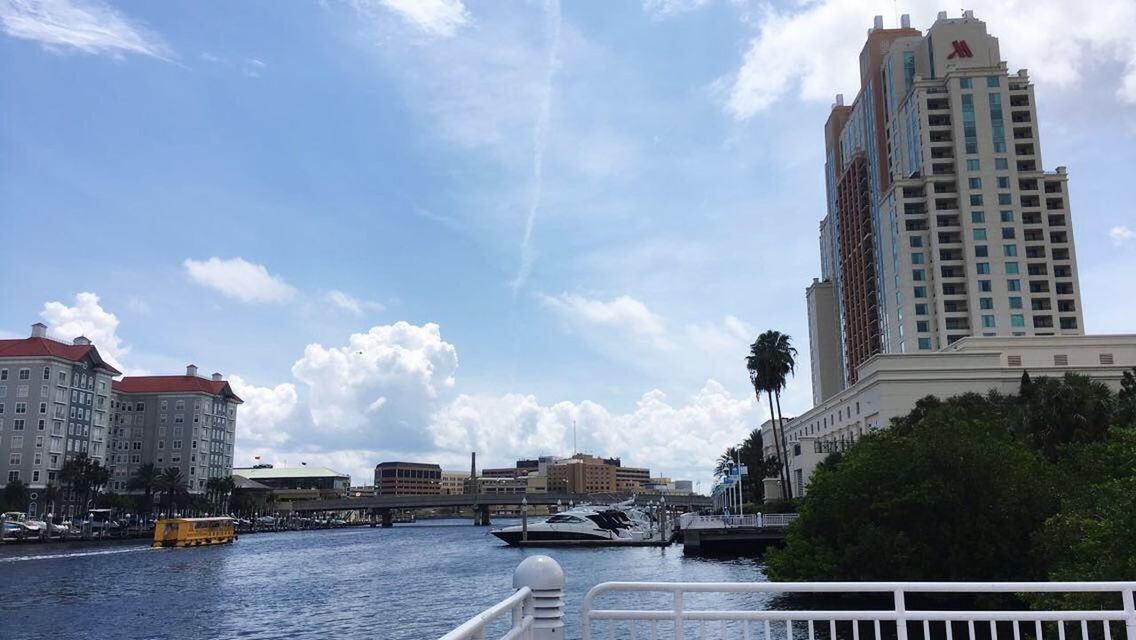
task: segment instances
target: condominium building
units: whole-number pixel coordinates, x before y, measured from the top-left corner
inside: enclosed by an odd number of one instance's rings
[[[839,95],[824,128],[826,147],[827,214],[820,226],[821,279],[809,289],[810,334],[813,338],[814,386],[818,403],[858,380],[860,367],[877,353],[933,352],[968,336],[1079,335],[1083,327],[1066,169],[1043,170],[1034,88],[1025,69],[1011,74],[985,24],[967,10],[957,19],[942,13],[925,34],[913,28],[905,15],[899,28],[886,29],[878,16],[859,58],[861,89],[849,106]],[[823,378],[836,373],[842,377],[838,386]],[[839,331],[839,342],[833,345],[833,324]]]
[[[47,337],[47,325],[35,323],[28,338],[0,340],[0,486],[20,480],[29,486],[31,500],[28,508],[33,514],[41,510],[40,493],[48,483],[58,483],[57,475],[68,458],[83,454],[101,463],[106,462],[112,379],[121,373],[103,359],[96,348],[84,337],[75,338],[72,342],[63,342]]]
[[[149,463],[161,469],[178,468],[186,480],[188,490],[197,493],[203,492],[208,478],[231,476],[238,407],[243,402],[219,372],[207,378],[198,375],[196,366],[188,365],[185,375],[159,376],[129,376],[113,383],[111,451],[107,462],[112,471],[111,490],[125,492],[130,478],[141,465]]]

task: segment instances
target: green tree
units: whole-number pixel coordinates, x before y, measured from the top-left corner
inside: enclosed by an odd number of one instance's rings
[[[18,511],[23,512],[27,510],[27,506],[29,499],[29,490],[26,484],[22,480],[16,479],[8,482],[4,488],[2,496],[3,508],[4,511]]]
[[[791,499],[793,492],[790,481],[783,426],[783,416],[780,410],[780,394],[787,384],[788,378],[795,370],[797,350],[791,345],[791,336],[772,330],[761,333],[751,347],[745,363],[759,403],[761,393],[765,392],[769,402],[770,415],[773,422],[773,434],[778,458],[781,462],[780,469],[780,476],[785,497]]]
[[[162,504],[167,514],[172,514],[179,503],[183,503],[188,494],[186,480],[180,469],[172,466],[162,471],[158,477],[155,487],[162,497]]]
[[[1110,389],[1104,384],[1083,375],[1068,373],[1061,379],[1040,377],[1023,386],[1018,415],[1013,426],[1017,436],[1044,455],[1049,461],[1057,461],[1063,446],[1075,442],[1092,442],[1102,440],[1112,422],[1116,402]]]
[[[152,513],[153,509],[153,495],[157,485],[160,473],[157,467],[152,463],[147,463],[142,465],[135,471],[127,482],[127,488],[132,491],[142,491],[144,498],[142,504],[144,512],[148,514]]]
[[[864,438],[835,464],[822,466],[813,476],[809,494],[800,509],[800,518],[790,527],[785,548],[767,553],[770,575],[777,580],[1026,580],[1044,577],[1044,565],[1030,552],[1032,535],[1055,510],[1052,469],[1044,459],[1012,438],[1003,423],[988,418],[1003,400],[970,394],[942,402],[924,401],[895,427]]]
[[[43,512],[45,515],[54,515],[54,510],[60,497],[60,491],[58,485],[49,482],[45,487],[42,496],[44,507]]]
[[[717,477],[723,478],[729,475],[731,469],[735,463],[739,449],[738,447],[728,447],[726,451],[720,455],[716,462],[715,466],[714,475]]]
[[[1114,423],[1123,426],[1136,426],[1136,368],[1122,373],[1121,388],[1116,398],[1117,402]]]

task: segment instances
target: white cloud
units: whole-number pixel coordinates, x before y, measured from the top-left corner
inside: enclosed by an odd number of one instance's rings
[[[1125,246],[1136,240],[1136,231],[1125,225],[1118,225],[1111,228],[1109,232],[1109,236],[1112,242],[1116,247]]]
[[[264,266],[246,261],[242,258],[224,259],[213,257],[206,261],[184,260],[184,267],[189,278],[199,284],[216,290],[225,296],[247,303],[273,303],[287,301],[295,296],[296,290],[279,276],[270,274]]]
[[[829,101],[837,93],[854,94],[859,86],[858,54],[863,45],[865,29],[870,26],[874,15],[894,16],[894,8],[889,0],[826,0],[818,2],[796,3],[783,10],[767,4],[739,71],[730,78],[726,107],[733,116],[742,120],[766,109],[797,88],[802,100]],[[974,9],[978,18],[984,20],[1000,42],[1002,57],[1014,68],[1029,68],[1034,81],[1059,88],[1074,89],[1091,66],[1117,62],[1125,66],[1115,94],[1122,101],[1136,104],[1136,34],[1130,27],[1136,23],[1136,2],[1095,3],[1072,16],[1069,4],[1060,0],[974,0],[967,6]],[[942,4],[936,0],[910,0],[903,9],[912,15],[913,26],[928,27]]]
[[[267,65],[261,60],[254,58],[246,58],[243,62],[241,68],[243,74],[250,77],[259,77]]]
[[[656,19],[661,19],[666,18],[696,10],[705,6],[709,3],[709,0],[643,0],[643,10]]]
[[[291,437],[286,427],[286,423],[294,414],[298,401],[298,396],[295,385],[291,383],[282,383],[272,387],[261,387],[248,383],[240,375],[231,375],[228,380],[234,391],[244,401],[239,410],[239,438],[242,446],[263,447],[278,447],[288,442]]]
[[[79,336],[84,336],[90,340],[104,359],[117,369],[124,370],[121,359],[129,353],[130,349],[117,335],[119,320],[114,314],[107,311],[101,306],[98,295],[91,292],[77,293],[73,307],[57,301],[46,302],[40,315],[47,325],[49,334],[59,339],[69,341]]]
[[[144,300],[137,297],[131,297],[127,303],[127,309],[134,313],[142,315],[149,315],[151,312],[151,306]]]
[[[467,24],[469,20],[469,16],[461,0],[378,0],[378,4],[399,15],[403,20],[429,35],[439,37],[453,36],[457,29]],[[374,12],[375,0],[355,0],[354,4],[357,10],[369,14]]]
[[[359,299],[344,292],[337,290],[332,290],[326,295],[327,300],[340,309],[356,316],[362,316],[368,311],[383,311],[385,307],[381,303]]]
[[[309,441],[376,449],[403,450],[422,446],[428,418],[452,387],[458,362],[455,346],[443,341],[437,324],[417,326],[401,321],[392,325],[374,326],[366,333],[352,334],[345,346],[327,348],[319,344],[307,345],[302,357],[291,367],[294,377],[307,386],[308,413],[315,429]]]
[[[627,339],[659,349],[666,350],[673,346],[667,338],[665,326],[662,318],[650,310],[643,302],[626,295],[605,301],[567,293],[556,296],[540,295],[541,302],[572,327],[588,329],[597,328],[616,331],[621,339]]]
[[[106,4],[97,0],[0,0],[0,20],[6,33],[13,37],[37,41],[52,50],[77,50],[90,54],[104,54],[116,57],[129,53],[164,58],[170,55],[168,48],[161,38]]]

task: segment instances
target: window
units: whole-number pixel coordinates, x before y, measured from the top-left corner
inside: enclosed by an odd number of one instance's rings
[[[1008,170],[1008,158],[995,158],[995,170]]]
[[[9,465],[14,466],[19,466],[22,461],[22,454],[17,452],[11,452],[9,459]],[[11,475],[9,477],[11,480]]]
[[[998,205],[1012,205],[1012,195],[1009,193],[998,193]]]
[[[968,184],[969,188],[977,190],[982,188],[982,182],[981,178],[977,177],[972,177],[968,179]]]
[[[987,236],[985,228],[974,228],[973,231],[973,239],[976,241],[983,241],[987,240]]]
[[[926,281],[926,276],[924,269],[913,269],[912,272],[912,279],[915,281]]]
[[[1006,257],[1017,257],[1017,248],[1015,244],[1007,244],[1003,246],[1003,255]]]
[[[999,189],[1010,189],[1009,177],[1007,176],[997,176],[997,185]]]
[[[18,380],[30,380],[30,369],[26,368],[19,369]]]
[[[20,476],[20,472],[16,470],[13,470],[8,472],[8,482],[15,482],[19,480]]]
[[[43,371],[43,380],[49,380],[50,378],[50,371],[51,371],[50,367],[45,367]]]
[[[919,303],[915,305],[915,312],[917,316],[928,316],[928,305],[925,303]]]
[[[988,247],[985,245],[976,245],[974,248],[976,257],[988,257]]]
[[[3,368],[5,369],[0,369],[0,380],[7,380],[9,371],[7,368]]]
[[[1017,261],[1005,262],[1006,274],[1019,274],[1019,265]]]
[[[185,407],[185,403],[184,400],[177,400],[175,403],[175,410],[179,411],[183,411]]]
[[[964,88],[967,89],[972,88],[972,79],[968,77],[963,77],[965,78],[960,78],[960,88]]]
[[[1012,227],[1003,227],[1001,230],[1002,239],[1014,239],[1016,236],[1015,229]]]
[[[966,166],[968,171],[980,171],[980,163],[979,159],[966,159]]]
[[[1009,304],[1010,309],[1022,309],[1022,298],[1017,296],[1012,296],[1008,298]]]
[[[995,315],[982,315],[981,319],[983,328],[991,328],[995,327]]]
[[[173,440],[172,443],[171,448],[176,450],[180,450],[182,446],[182,441],[180,440]]]
[[[977,134],[973,96],[972,94],[962,94],[961,99],[964,127],[965,149],[967,154],[973,154],[977,153]],[[962,79],[968,81],[969,83],[969,79]]]
[[[977,274],[990,274],[990,264],[987,262],[981,262],[977,263],[976,262]]]
[[[932,350],[931,338],[927,337],[919,337],[918,340],[918,348],[921,350]]]
[[[1011,314],[1011,327],[1023,327],[1025,326],[1023,314]]]
[[[991,282],[990,280],[978,280],[978,286],[980,292],[992,292]]]
[[[912,253],[911,260],[912,264],[924,264],[924,254],[920,253]]]
[[[20,436],[12,436],[10,443],[10,448],[15,449],[19,449],[23,448],[24,444],[24,438],[21,434]]]
[[[15,414],[27,414],[27,402],[17,402],[15,405]]]
[[[980,308],[984,310],[989,310],[993,309],[993,299],[989,297],[983,297],[979,299],[980,304]]]
[[[986,76],[986,86],[990,88],[999,87],[1000,79],[998,76]]]
[[[39,403],[39,413],[42,414],[46,414],[47,412],[47,404],[46,402],[43,402]]]
[[[916,328],[918,332],[929,332],[929,321],[922,320],[916,322]]]
[[[1014,212],[1011,210],[1004,210],[1000,212],[1000,216],[1001,222],[1006,223],[1010,223],[1014,222]]]
[[[919,299],[927,298],[927,290],[925,286],[915,286],[914,289],[914,297]]]
[[[970,205],[975,206],[983,206],[983,198],[982,194],[971,194],[969,198]]]
[[[168,401],[163,399],[160,403],[160,410],[165,412],[168,408]]]
[[[1021,291],[1020,280],[1016,279],[1007,279],[1007,285],[1008,291],[1014,292]]]
[[[972,223],[981,224],[985,222],[984,211],[972,211],[971,214]]]
[[[910,246],[914,248],[923,247],[922,236],[911,236],[909,239]]]
[[[990,114],[992,131],[993,145],[995,153],[1001,153],[1006,152],[1005,136],[1002,111],[1001,95],[997,93],[990,93],[989,98]]]

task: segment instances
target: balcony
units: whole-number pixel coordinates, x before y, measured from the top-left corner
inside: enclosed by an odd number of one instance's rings
[[[953,194],[957,193],[957,184],[953,181],[940,181],[934,183],[934,193],[939,194]]]
[[[960,223],[957,215],[940,215],[936,217],[936,224],[938,228],[942,228],[959,227]]]
[[[1074,330],[1078,329],[1078,325],[1076,317],[1061,317],[1060,320],[1060,328],[1064,330]]]
[[[1048,215],[1048,222],[1049,226],[1054,227],[1066,226],[1066,219],[1064,215]]]
[[[1070,253],[1068,248],[1055,248],[1052,252],[1052,256],[1053,260],[1058,261],[1066,261],[1070,260]]]
[[[1051,231],[1049,235],[1050,235],[1050,242],[1055,244],[1060,243],[1068,243],[1068,237],[1066,231]]]
[[[939,244],[956,244],[962,242],[960,233],[956,232],[940,232],[938,235],[938,240]]]
[[[1042,223],[1042,221],[1040,213],[1034,212],[1027,213],[1022,213],[1022,224],[1028,224],[1033,225]]]
[[[1044,276],[1048,275],[1048,266],[1044,263],[1037,263],[1033,264],[1028,264],[1028,275],[1033,276]]]
[[[921,187],[902,187],[902,194],[905,199],[920,199],[925,197],[924,189]]]
[[[927,231],[929,227],[925,220],[905,220],[905,229],[908,231]]]
[[[1045,193],[1050,194],[1055,194],[1063,192],[1062,183],[1059,181],[1045,181]]]
[[[1047,311],[1051,310],[1051,303],[1050,299],[1046,297],[1047,298],[1035,298],[1031,300],[1031,309],[1034,311]]]
[[[1044,236],[1042,230],[1032,229],[1028,229],[1024,231],[1023,238],[1026,242],[1044,242]]]
[[[1022,191],[1038,191],[1038,181],[1035,179],[1023,179],[1019,181],[1019,189]]]
[[[1044,280],[1038,281],[1029,281],[1029,293],[1048,293],[1050,290],[1048,281]]]
[[[1030,156],[1034,155],[1035,151],[1034,152],[1035,147],[1033,143],[1015,144],[1015,153],[1020,156]]]
[[[1013,130],[1013,136],[1015,140],[1028,140],[1034,138],[1032,127],[1015,127]]]
[[[1055,278],[1059,278],[1066,279],[1072,277],[1071,267],[1068,265],[1055,265],[1053,269],[1053,274]]]
[[[1050,211],[1059,210],[1064,210],[1064,202],[1062,198],[1046,198],[1046,209]]]
[[[965,277],[965,272],[961,267],[949,266],[941,266],[940,270],[942,278],[961,278]]]
[[[935,201],[935,209],[941,211],[958,210],[958,200],[955,198],[937,198]]]
[[[1028,94],[1024,94],[1012,93],[1010,99],[1010,104],[1011,108],[1020,107],[1029,107],[1030,102]]]
[[[1054,326],[1053,323],[1052,316],[1045,315],[1041,316],[1033,316],[1033,324],[1034,328],[1051,328]]]
[[[1075,302],[1072,300],[1058,300],[1058,311],[1062,313],[1073,313],[1076,311]]]
[[[928,111],[949,111],[950,108],[948,99],[942,98],[934,98],[932,99],[928,99],[926,103],[926,107]]]
[[[936,176],[945,175],[955,175],[956,173],[955,168],[953,163],[936,163],[932,165],[932,175]]]
[[[1011,112],[1011,121],[1016,124],[1021,123],[1032,123],[1032,117],[1029,110],[1016,110]]]
[[[944,248],[939,250],[939,259],[942,261],[959,261],[963,260],[963,255],[961,251],[957,249],[950,249]]]
[[[1017,163],[1017,170],[1020,172],[1033,172],[1037,171],[1037,166],[1036,161],[1032,160],[1019,160]]]
[[[1055,284],[1055,290],[1056,294],[1061,295],[1073,295],[1073,287],[1072,283],[1068,282],[1059,282]]]

